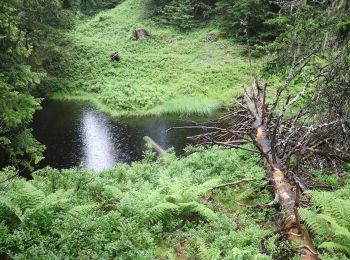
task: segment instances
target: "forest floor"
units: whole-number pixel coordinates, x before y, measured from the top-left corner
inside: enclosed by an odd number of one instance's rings
[[[143,161],[136,162],[131,165],[121,164],[112,169],[98,173],[75,168],[59,171],[48,167],[33,174],[34,179],[29,181],[19,178],[10,178],[14,173],[9,169],[0,172],[0,195],[8,208],[0,208],[0,218],[5,211],[6,215],[4,223],[0,221],[0,236],[7,239],[7,252],[16,259],[44,259],[44,255],[57,259],[65,258],[80,259],[113,259],[116,255],[122,259],[272,259],[259,253],[260,239],[275,229],[272,223],[266,223],[265,218],[276,213],[275,209],[260,209],[253,206],[260,204],[265,204],[272,200],[270,192],[264,188],[267,184],[264,179],[265,171],[259,164],[259,156],[230,149],[225,150],[215,147],[208,150],[202,149],[186,157],[179,159],[171,153],[157,161],[149,152]],[[240,180],[244,178],[250,178],[255,180],[224,188],[210,190],[218,184]],[[268,243],[268,248],[273,252],[276,248],[272,236]],[[9,200],[13,204],[6,204]]]
[[[243,47],[221,37],[219,31],[213,24],[186,32],[180,32],[172,28],[159,26],[150,19],[144,1],[138,0],[126,0],[115,8],[99,13],[92,17],[82,17],[74,30],[70,32],[69,36],[73,44],[72,52],[67,63],[65,83],[67,87],[55,94],[53,98],[70,99],[79,99],[92,101],[101,109],[114,115],[127,114],[152,114],[175,113],[188,114],[192,113],[207,114],[218,108],[222,104],[231,103],[233,94],[241,93],[241,86],[249,81],[249,65],[247,59],[242,56]],[[137,42],[133,36],[134,28],[146,28],[151,36]],[[120,54],[121,62],[113,62],[109,56],[116,51]],[[206,36],[210,33],[214,33],[219,36],[216,41],[208,41]]]

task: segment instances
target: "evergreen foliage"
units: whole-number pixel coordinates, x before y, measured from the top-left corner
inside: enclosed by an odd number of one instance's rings
[[[20,27],[21,20],[19,16],[16,16],[18,5],[18,1],[6,0],[0,3],[0,81],[0,149],[6,152],[8,158],[8,162],[14,165],[19,165],[23,167],[29,167],[29,162],[32,161],[38,162],[40,160],[42,147],[32,138],[31,131],[27,127],[31,121],[34,111],[39,108],[39,99],[34,98],[31,94],[33,89],[43,76],[43,73],[33,72],[27,61],[32,52],[32,46],[28,44],[25,32]]]
[[[152,11],[153,19],[163,24],[174,26],[182,30],[187,30],[192,29],[197,26],[201,22],[208,21],[214,13],[214,8],[215,0],[202,0],[198,1],[194,0],[151,0],[149,7]]]
[[[62,8],[71,10],[80,11],[86,14],[93,14],[100,10],[109,9],[113,8],[123,1],[124,0],[63,0],[62,4]]]
[[[350,94],[350,80],[349,60],[350,50],[349,46],[350,40],[350,36],[347,31],[346,25],[349,18],[350,10],[348,1],[337,0],[331,3],[325,2],[314,3],[314,2],[302,2],[297,10],[292,12],[288,17],[288,24],[278,38],[265,49],[269,54],[269,58],[265,63],[264,68],[265,76],[271,80],[277,88],[283,84],[280,78],[288,78],[295,65],[298,63],[300,68],[293,72],[294,75],[291,80],[290,84],[292,91],[298,89],[305,84],[308,80],[312,82],[311,87],[306,90],[305,96],[303,102],[307,102],[307,112],[310,118],[323,122],[326,117],[329,121],[334,119],[347,121],[350,116],[350,99],[348,98]],[[337,136],[336,140],[340,144],[344,141],[347,135],[343,130],[335,130],[332,135]],[[350,128],[347,122],[343,127]]]
[[[272,1],[260,0],[218,0],[216,9],[218,13],[218,18],[222,27],[227,37],[232,37],[236,40],[242,43],[252,45],[263,45],[274,40],[279,32],[278,28],[274,22],[273,24],[274,19],[284,19],[282,18],[278,18],[279,7],[273,4]]]

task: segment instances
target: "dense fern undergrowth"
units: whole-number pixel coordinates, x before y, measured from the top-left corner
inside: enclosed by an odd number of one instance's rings
[[[48,168],[35,172],[32,180],[28,181],[18,178],[8,178],[17,173],[10,169],[2,170],[0,177],[0,253],[16,259],[172,259],[176,257],[210,259],[271,259],[259,253],[259,239],[269,232],[269,227],[264,224],[265,212],[249,208],[249,205],[268,202],[271,198],[269,192],[263,189],[266,181],[263,181],[264,171],[259,165],[259,158],[243,152],[214,148],[208,151],[202,150],[182,159],[178,159],[172,154],[157,161],[151,158],[155,155],[147,154],[143,162],[137,162],[130,165],[119,165],[112,169],[98,174],[80,169],[58,170]],[[210,191],[216,184],[250,177],[258,180],[220,190]]]
[[[229,40],[221,38],[218,29],[213,25],[182,32],[174,28],[161,26],[148,17],[147,10],[148,1],[138,0],[127,0],[113,9],[101,12],[93,17],[82,17],[77,23],[76,27],[68,36],[72,43],[71,54],[65,62],[65,69],[64,79],[60,78],[54,98],[90,100],[103,110],[112,114],[139,114],[188,113],[207,114],[218,108],[221,104],[230,102],[232,95],[241,92],[241,85],[247,81],[249,74],[249,68],[247,60],[241,56],[242,48]],[[149,30],[150,36],[140,41],[136,41],[133,36],[134,29],[140,27]],[[119,52],[121,59],[119,63],[111,61],[110,56],[115,50]],[[208,41],[206,36],[210,33],[214,33],[218,36],[218,41]]]
[[[27,181],[18,177],[17,173],[11,168],[4,169],[0,175],[0,255],[18,259],[211,259],[270,259],[281,256],[281,244],[274,242],[276,236],[272,237],[265,243],[270,254],[260,254],[260,239],[276,230],[272,220],[277,213],[275,209],[260,209],[252,206],[270,202],[272,198],[264,180],[265,170],[260,166],[259,157],[244,151],[226,150],[214,147],[208,150],[200,150],[180,159],[171,154],[158,160],[151,152],[146,153],[144,160],[130,165],[122,164],[98,174],[81,169],[58,170],[47,168],[34,172],[32,180]],[[316,245],[322,254],[322,259],[347,259],[346,255],[339,253],[336,246],[348,249],[349,217],[349,189],[346,185],[336,193],[315,193],[315,207],[302,211],[302,216],[314,232]],[[226,188],[211,190],[218,184],[244,179],[249,178],[255,180]],[[324,213],[318,215],[320,205]],[[325,247],[329,251],[322,251]]]

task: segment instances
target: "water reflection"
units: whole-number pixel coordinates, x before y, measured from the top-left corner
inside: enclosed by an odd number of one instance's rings
[[[66,101],[47,101],[42,104],[43,109],[35,114],[34,121],[32,126],[34,135],[40,142],[46,145],[45,158],[39,167],[43,167],[49,165],[55,168],[68,168],[78,166],[97,171],[111,167],[117,163],[128,163],[142,159],[144,150],[144,143],[143,136],[148,135],[164,148],[174,147],[177,154],[181,154],[183,150],[190,142],[185,137],[197,134],[200,130],[190,129],[185,129],[167,132],[166,131],[169,127],[177,126],[190,125],[190,119],[179,119],[178,116],[113,118],[102,113],[86,103]],[[200,121],[206,121],[202,118],[191,118],[191,120]]]
[[[84,160],[83,164],[85,168],[90,169],[97,171],[100,171],[104,169],[110,168],[115,164],[117,159],[117,155],[114,149],[112,136],[110,132],[109,126],[107,120],[99,114],[93,111],[88,111],[83,114],[81,127],[83,148]]]

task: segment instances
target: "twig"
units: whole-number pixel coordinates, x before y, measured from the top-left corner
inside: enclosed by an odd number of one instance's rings
[[[255,153],[261,153],[257,150],[247,148],[237,145],[230,144],[223,142],[217,142],[213,141],[212,143],[225,146],[233,148],[240,149]]]
[[[231,186],[237,185],[243,183],[256,180],[260,180],[259,179],[245,178],[247,179],[243,179],[238,181],[222,184],[219,185],[212,188],[212,190],[226,187]]]

